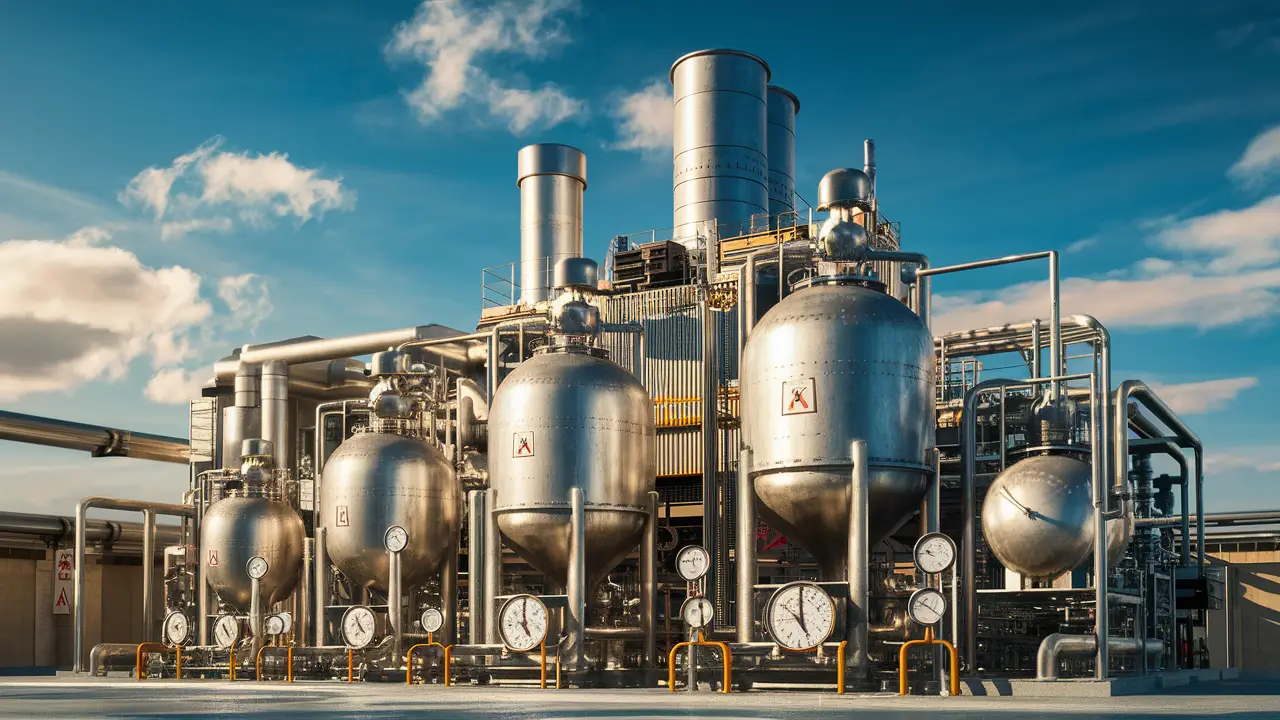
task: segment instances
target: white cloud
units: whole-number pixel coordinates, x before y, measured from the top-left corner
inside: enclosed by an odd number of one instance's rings
[[[1280,171],[1280,125],[1276,125],[1261,133],[1252,139],[1241,156],[1228,172],[1229,177],[1246,184],[1257,184],[1270,175]]]
[[[194,271],[177,266],[157,269],[144,266],[133,253],[105,244],[110,233],[99,228],[86,228],[63,240],[11,240],[0,243],[0,400],[11,400],[32,392],[67,389],[97,378],[119,379],[136,357],[149,356],[156,367],[181,363],[189,354],[191,332],[212,316],[212,307],[200,297],[200,278]]]
[[[1268,446],[1228,448],[1206,451],[1205,462],[1207,472],[1214,474],[1229,470],[1243,469],[1263,473],[1280,473],[1280,452],[1273,444]]]
[[[613,148],[644,151],[670,149],[674,139],[674,107],[669,83],[660,79],[635,92],[621,97],[613,114],[618,123],[617,131],[618,139]]]
[[[1069,244],[1064,250],[1065,253],[1070,254],[1078,253],[1096,246],[1100,240],[1095,236],[1081,239]]]
[[[1148,257],[1125,269],[1109,272],[1100,277],[1067,277],[1061,281],[1061,303],[1064,312],[1094,315],[1109,327],[1193,327],[1204,329],[1269,318],[1280,310],[1280,196],[1273,196],[1245,209],[1219,211],[1183,220],[1164,218],[1140,226],[1154,233],[1155,245],[1183,254],[1180,258]],[[990,327],[1048,316],[1047,284],[1042,281],[1023,283],[996,290],[935,296],[934,331],[939,334],[972,328]]]
[[[1223,410],[1242,392],[1258,385],[1258,379],[1254,377],[1238,377],[1176,384],[1150,383],[1153,390],[1177,413],[1188,415]]]
[[[488,56],[505,54],[524,59],[536,59],[569,41],[561,14],[578,9],[578,0],[510,0],[480,8],[459,0],[423,0],[412,19],[398,25],[386,49],[391,56],[412,58],[423,65],[426,73],[421,83],[404,97],[424,125],[439,120],[445,113],[468,104],[481,107],[493,115],[505,119],[513,133],[520,134],[534,127],[547,128],[583,113],[586,105],[549,83],[535,89],[515,87],[492,76],[480,63]]]
[[[192,400],[200,397],[203,386],[212,377],[214,371],[212,367],[206,367],[191,373],[181,368],[168,368],[158,371],[147,383],[144,389],[144,397],[153,402],[163,404],[185,404]]]
[[[170,166],[147,168],[134,177],[118,197],[122,202],[149,210],[161,225],[161,239],[175,239],[193,232],[212,231],[229,232],[233,225],[232,217],[255,224],[265,224],[267,217],[294,217],[301,224],[326,211],[351,209],[355,200],[354,192],[342,186],[342,177],[323,178],[318,170],[294,165],[286,153],[272,152],[267,154],[235,153],[220,150],[224,140],[214,137],[191,152],[176,158]]]
[[[236,276],[223,277],[218,284],[218,295],[231,311],[234,324],[238,327],[248,327],[252,333],[256,330],[259,323],[272,313],[273,309],[266,281],[258,275],[250,273]]]

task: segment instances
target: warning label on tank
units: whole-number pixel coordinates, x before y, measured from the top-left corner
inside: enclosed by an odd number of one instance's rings
[[[208,553],[208,566],[213,567],[219,566],[219,557],[217,549],[210,549]]]
[[[514,433],[513,450],[513,457],[517,458],[530,457],[535,456],[534,435],[532,431]]]
[[[802,378],[784,381],[782,385],[782,416],[791,415],[816,413],[816,387],[814,378]]]
[[[349,527],[349,507],[345,505],[337,505],[336,509],[335,526],[340,527]]]

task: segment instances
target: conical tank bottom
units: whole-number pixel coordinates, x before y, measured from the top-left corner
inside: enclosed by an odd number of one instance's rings
[[[801,471],[761,474],[754,478],[757,507],[762,518],[786,537],[814,556],[824,580],[844,580],[848,548],[851,471],[841,468],[827,471]],[[869,534],[872,548],[899,528],[917,512],[928,488],[929,477],[917,470],[882,469],[871,471]]]
[[[498,514],[498,525],[506,546],[561,588],[567,585],[571,525],[570,514],[566,509],[508,511]],[[590,594],[603,578],[639,544],[643,533],[644,513],[634,510],[590,508],[586,510],[586,590]]]

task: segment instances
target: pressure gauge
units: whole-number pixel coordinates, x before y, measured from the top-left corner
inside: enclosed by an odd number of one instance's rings
[[[438,632],[444,624],[444,618],[441,610],[434,607],[427,607],[421,614],[420,621],[423,631],[430,633]]]
[[[285,633],[284,619],[277,615],[270,615],[265,619],[264,628],[266,634],[272,636],[281,635]]]
[[[397,553],[403,551],[407,545],[408,539],[408,533],[404,527],[397,525],[389,528],[384,535],[384,545],[389,552]]]
[[[936,624],[944,617],[947,607],[946,599],[940,591],[932,588],[925,588],[915,591],[908,600],[908,614],[915,623],[928,626]]]
[[[215,644],[219,649],[226,650],[231,648],[240,640],[242,631],[240,620],[235,615],[223,614],[216,619],[213,627]]]
[[[688,582],[693,582],[703,577],[709,569],[710,563],[709,553],[702,546],[690,545],[680,550],[676,557],[676,563],[677,571],[681,578]]]
[[[700,629],[710,624],[714,617],[714,608],[711,602],[705,597],[690,597],[682,604],[680,612],[681,616],[688,626],[695,629]]]
[[[803,651],[817,647],[830,636],[835,626],[835,603],[825,590],[812,582],[794,582],[779,588],[770,599],[766,608],[766,626],[774,641],[786,650]]]
[[[191,624],[189,617],[181,611],[172,611],[166,617],[163,624],[165,640],[172,646],[180,646],[186,644],[190,636]]]
[[[292,630],[293,626],[292,614],[286,611],[277,614],[276,616],[280,618],[283,625],[283,628],[280,634],[287,634]]]
[[[374,639],[376,620],[374,613],[368,606],[352,606],[344,613],[341,623],[341,629],[343,641],[349,648],[360,649],[368,646]]]
[[[549,626],[547,609],[540,599],[533,595],[523,594],[508,599],[501,609],[499,616],[499,628],[502,641],[510,650],[518,652],[528,652],[539,646],[545,641]]]
[[[259,580],[267,574],[269,567],[268,561],[263,556],[253,556],[247,563],[246,567],[247,573],[251,579]]]
[[[918,569],[927,574],[935,574],[942,573],[951,568],[956,558],[956,547],[951,538],[944,534],[935,532],[924,535],[916,543],[913,550],[914,561]]]

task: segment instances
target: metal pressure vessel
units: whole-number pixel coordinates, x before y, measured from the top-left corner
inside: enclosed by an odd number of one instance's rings
[[[260,497],[227,497],[210,504],[201,522],[200,543],[201,558],[209,585],[222,600],[242,612],[250,610],[252,582],[247,573],[247,563],[253,556],[263,556],[268,562],[268,572],[260,581],[260,595],[263,602],[269,604],[284,600],[294,591],[302,561],[305,530],[301,518],[287,503]]]
[[[586,583],[588,592],[641,540],[649,492],[655,488],[655,434],[652,404],[644,387],[632,374],[585,345],[548,346],[517,367],[500,385],[489,414],[490,483],[496,494],[497,523],[507,546],[557,584],[565,586],[568,573],[571,488],[583,489],[586,520]]]
[[[992,551],[1005,567],[1032,578],[1055,577],[1083,565],[1092,555],[1095,537],[1091,467],[1089,463],[1065,455],[1030,456],[1008,467],[989,487],[982,506],[982,535]],[[1132,506],[1126,503],[1121,517],[1107,521],[1108,567],[1114,567],[1127,547],[1133,529]]]
[[[926,456],[934,441],[934,353],[931,335],[919,317],[899,301],[875,289],[833,278],[819,278],[810,286],[793,293],[768,312],[747,339],[740,385],[743,443],[752,450],[752,481],[761,518],[815,556],[825,579],[844,577],[849,528],[852,440],[866,441],[870,476],[870,542],[874,545],[902,525],[919,507],[933,475]]]
[[[390,433],[363,432],[342,443],[323,466],[321,479],[321,506],[330,559],[353,583],[384,592],[388,589],[389,559],[384,543],[385,532],[392,526],[401,526],[408,531],[408,544],[400,554],[403,587],[411,588],[428,580],[440,567],[447,554],[455,552],[461,517],[461,493],[452,467],[440,449],[422,439]]]

